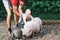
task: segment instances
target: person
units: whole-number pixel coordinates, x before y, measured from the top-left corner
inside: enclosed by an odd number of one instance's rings
[[[19,13],[17,9],[19,8],[17,7],[19,2],[19,0],[2,0],[5,8],[7,12],[7,17],[6,21],[7,21],[8,32],[8,36],[11,36],[11,30],[12,32],[11,27],[11,15],[12,15],[11,11],[13,8],[14,16],[14,20],[17,26],[18,22],[18,17],[21,17],[22,19],[22,17]],[[12,9],[11,7],[12,4]]]
[[[25,15],[23,17],[24,24],[25,23],[28,21],[33,19],[33,16],[31,14],[31,10],[30,9],[26,9]]]
[[[31,20],[32,18],[33,20],[33,16],[31,14],[31,10],[30,9],[26,9],[25,14],[20,11],[21,14],[23,18],[21,18],[23,19],[19,18],[19,23],[20,23],[22,19],[25,25],[26,23],[26,22]]]

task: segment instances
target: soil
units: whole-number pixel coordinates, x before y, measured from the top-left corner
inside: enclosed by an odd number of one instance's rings
[[[32,38],[26,38],[26,40],[60,40],[60,24],[52,24],[48,25],[43,25],[43,27],[41,27],[41,30],[39,35],[35,36]],[[11,40],[7,35],[7,28],[6,21],[4,20],[2,21],[0,21],[0,40]],[[12,23],[12,29],[16,26],[13,20]],[[25,40],[23,39],[22,39],[20,40]]]

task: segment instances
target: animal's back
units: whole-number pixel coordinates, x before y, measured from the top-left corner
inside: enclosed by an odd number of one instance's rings
[[[30,21],[26,23],[24,27],[24,29],[30,29],[34,31],[36,31],[40,30],[40,28],[39,24],[38,24],[35,22]]]

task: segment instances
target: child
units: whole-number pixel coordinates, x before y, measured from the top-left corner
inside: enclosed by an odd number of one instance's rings
[[[28,20],[33,19],[33,18],[31,14],[31,10],[29,9],[28,8],[25,12],[25,14],[20,11],[23,18],[21,19],[20,17],[19,19],[19,23],[20,23],[22,19],[23,19],[24,25]]]
[[[32,15],[31,14],[31,10],[29,9],[27,9],[25,13],[25,15],[23,15],[23,20],[25,24],[26,22],[27,21],[31,19],[33,19]]]
[[[29,9],[26,10],[25,14],[23,13],[22,8],[24,4],[24,2],[23,1],[20,1],[19,9],[18,10],[21,16],[22,16],[22,18],[19,18],[19,23],[21,23],[21,21],[23,21],[25,24],[27,20],[34,18],[31,16],[31,10]],[[23,19],[23,20],[22,20]]]

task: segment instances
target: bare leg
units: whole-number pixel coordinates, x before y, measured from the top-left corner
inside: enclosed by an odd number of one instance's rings
[[[18,22],[18,18],[20,18],[16,15],[14,15],[14,20],[17,26]]]
[[[11,13],[10,4],[8,0],[2,0],[5,8],[7,12],[7,19],[6,19],[8,30],[8,36],[10,36],[11,30]]]
[[[13,6],[14,18],[15,23],[18,24],[18,17],[21,15],[19,15],[17,6]]]
[[[7,25],[9,29],[11,26],[11,10],[7,10]]]
[[[7,17],[6,21],[7,21],[8,32],[8,36],[12,36],[10,35],[11,29],[11,10],[9,9],[7,9]]]

